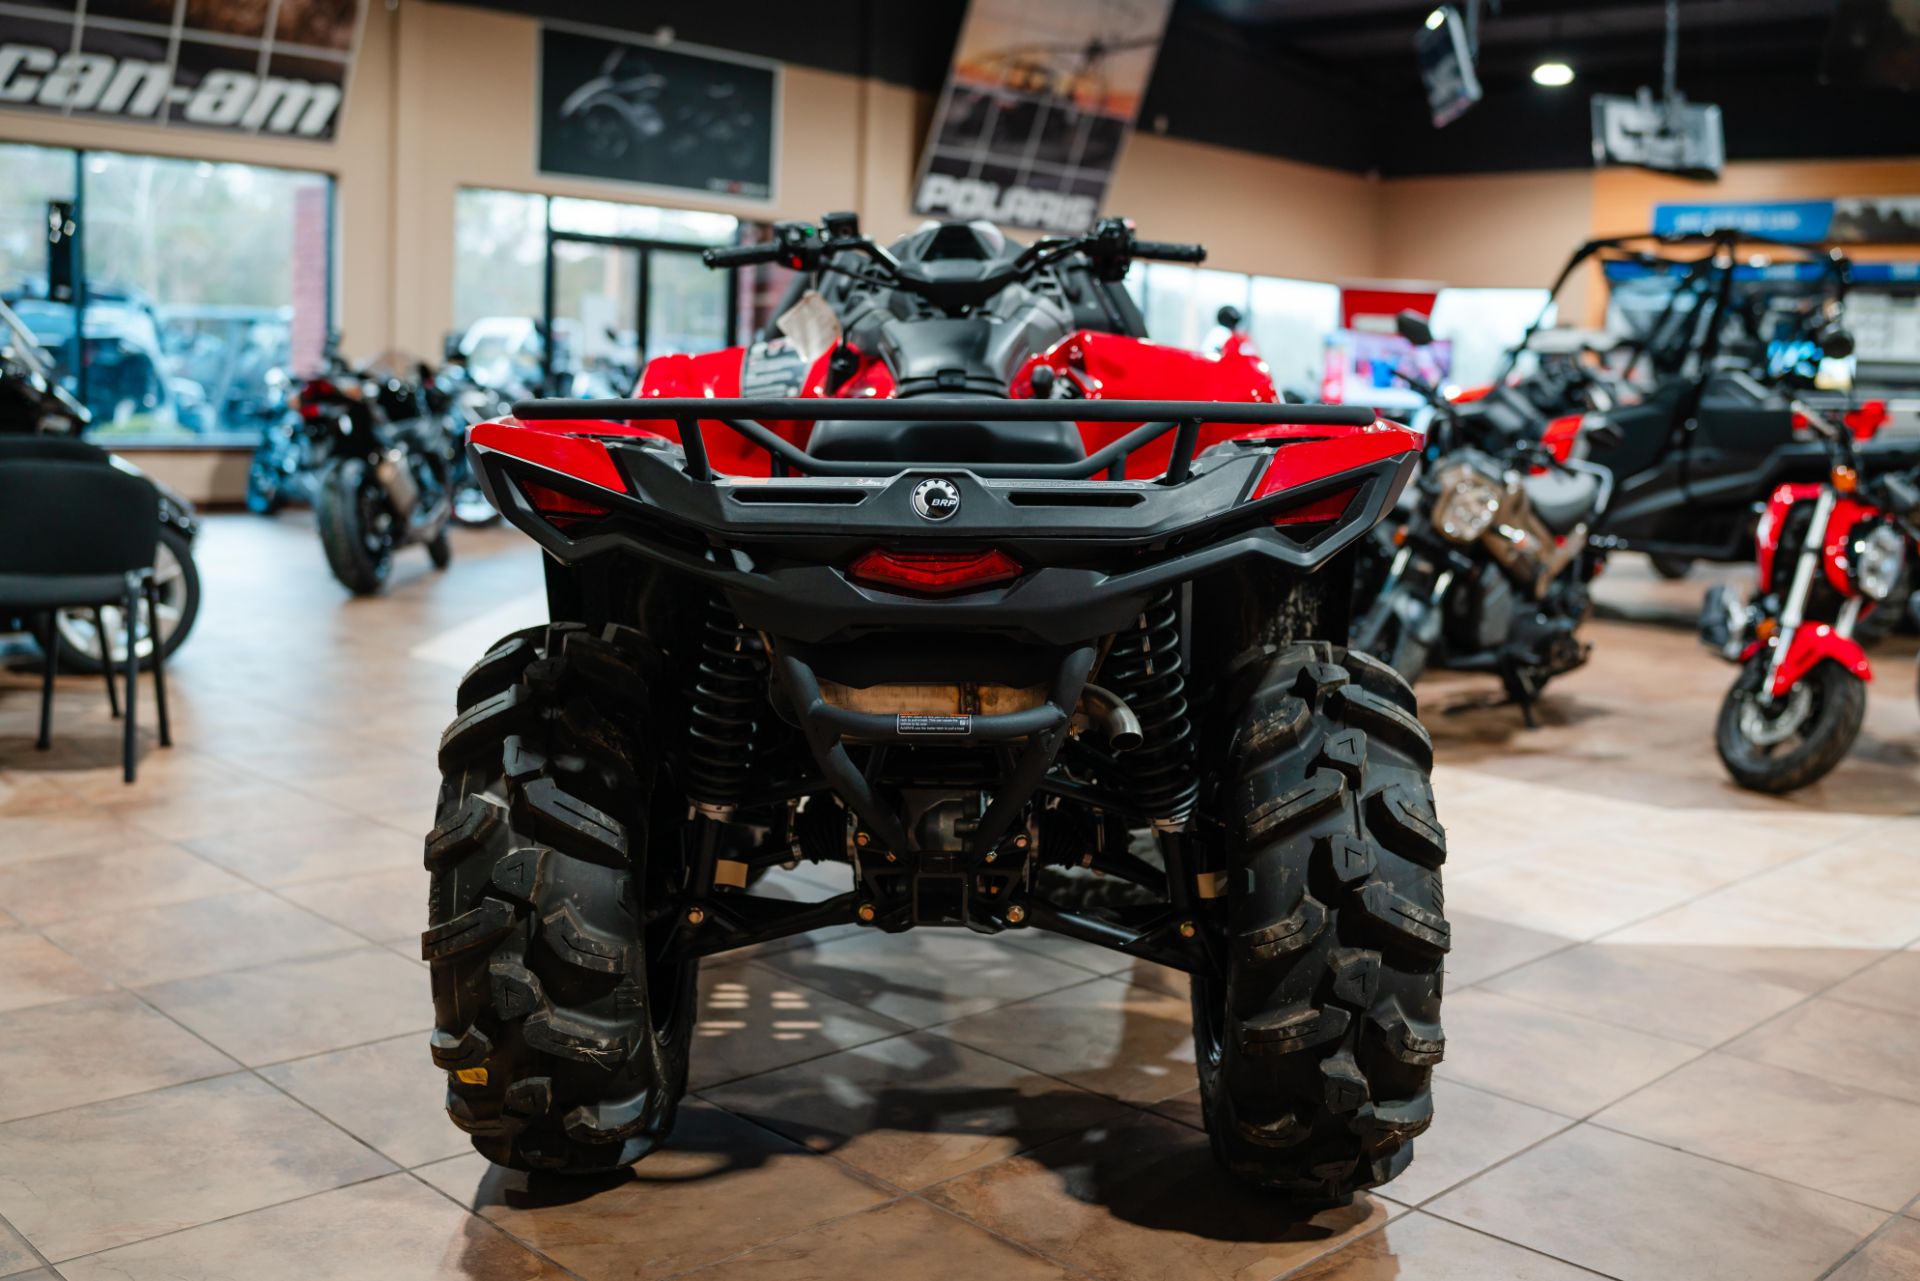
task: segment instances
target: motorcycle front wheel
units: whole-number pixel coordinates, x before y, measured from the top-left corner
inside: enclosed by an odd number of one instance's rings
[[[1721,759],[1736,782],[1746,789],[1782,795],[1813,783],[1828,774],[1850,750],[1862,727],[1866,701],[1865,683],[1831,660],[1819,663],[1783,697],[1764,705],[1758,697],[1767,675],[1768,657],[1764,652],[1748,661],[1723,703],[1717,723],[1716,744]]]
[[[158,614],[157,627],[162,653],[169,661],[197,619],[201,590],[190,539],[170,526],[162,526],[154,564]],[[101,670],[102,639],[91,608],[64,609],[56,618],[61,670],[96,673]],[[120,668],[126,659],[125,625],[122,607],[109,604],[101,612],[115,666]],[[135,648],[144,668],[151,668],[156,624],[142,601],[135,624]]]
[[[328,564],[337,579],[356,595],[378,594],[390,574],[393,552],[391,517],[387,512],[385,495],[362,458],[345,458],[332,465],[320,484],[316,509],[317,523]]]

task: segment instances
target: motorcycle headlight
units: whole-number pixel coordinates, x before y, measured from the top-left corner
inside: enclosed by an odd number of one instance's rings
[[[1497,483],[1475,471],[1466,468],[1442,496],[1436,507],[1434,523],[1444,536],[1458,543],[1469,544],[1481,537],[1492,524],[1499,510],[1503,495]]]
[[[1855,539],[1851,551],[1852,581],[1862,596],[1874,601],[1884,601],[1892,595],[1899,584],[1906,557],[1905,540],[1899,529],[1887,523],[1877,523]]]

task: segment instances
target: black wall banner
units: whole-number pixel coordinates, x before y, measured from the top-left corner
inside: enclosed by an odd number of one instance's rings
[[[923,156],[914,199],[915,212],[943,217],[990,220],[1008,226],[1079,232],[1092,226],[1148,83],[1173,0],[972,0]]]
[[[538,166],[543,172],[758,199],[773,196],[779,64],[659,44],[629,37],[549,25],[541,31]]]
[[[335,134],[361,22],[362,0],[282,0],[275,6],[259,0],[91,0],[85,5],[44,1],[32,6],[0,5],[0,107],[314,140],[331,139]]]

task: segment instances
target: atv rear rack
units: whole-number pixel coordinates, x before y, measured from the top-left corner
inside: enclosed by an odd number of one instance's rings
[[[1070,399],[914,398],[905,399],[765,398],[661,398],[625,399],[544,399],[516,403],[513,414],[524,421],[605,420],[634,422],[673,420],[679,428],[688,477],[705,483],[715,478],[698,423],[715,421],[744,437],[802,475],[821,477],[894,476],[911,462],[819,459],[761,424],[765,421],[866,421],[968,422],[972,421],[1141,423],[1139,427],[1080,460],[1054,463],[951,462],[980,476],[1040,479],[1086,479],[1104,471],[1110,480],[1123,480],[1126,456],[1170,432],[1177,433],[1162,484],[1179,484],[1188,478],[1204,424],[1366,427],[1377,420],[1367,407],[1250,402]]]

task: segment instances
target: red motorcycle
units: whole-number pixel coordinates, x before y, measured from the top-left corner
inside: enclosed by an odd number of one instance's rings
[[[780,225],[771,244],[707,251],[714,268],[778,262],[800,272],[780,330],[747,348],[652,360],[633,400],[535,401],[471,432],[469,453],[490,500],[544,550],[551,624],[506,637],[468,672],[443,740],[439,822],[427,843],[435,1062],[448,1074],[448,1112],[490,1160],[521,1169],[593,1172],[632,1163],[666,1138],[687,1081],[699,959],[824,927],[1053,932],[1188,973],[1205,1121],[1221,1163],[1245,1179],[1321,1204],[1395,1177],[1432,1118],[1431,1069],[1439,1060],[1445,835],[1434,814],[1431,744],[1406,683],[1382,662],[1346,648],[1354,547],[1407,484],[1421,438],[1355,407],[1280,404],[1264,365],[1236,335],[1214,356],[1153,344],[1121,281],[1135,258],[1199,262],[1199,246],[1140,242],[1124,220],[1103,220],[1090,235],[1015,243],[986,223],[942,223],[882,247],[849,214]],[[836,868],[846,890],[816,903],[755,893],[758,874],[801,858]],[[1127,903],[1088,893],[1089,868],[1128,885]],[[826,943],[817,955],[843,967],[875,954]]]
[[[1778,794],[1798,789],[1826,776],[1849,751],[1861,728],[1872,667],[1856,633],[1875,609],[1899,609],[1908,547],[1920,517],[1920,489],[1911,473],[1865,474],[1855,438],[1878,422],[1872,405],[1840,416],[1792,400],[1796,425],[1826,443],[1832,464],[1825,482],[1779,485],[1765,504],[1756,535],[1760,597],[1748,605],[1724,584],[1709,591],[1702,616],[1702,640],[1743,666],[1719,713],[1715,744],[1734,781],[1752,790]]]

